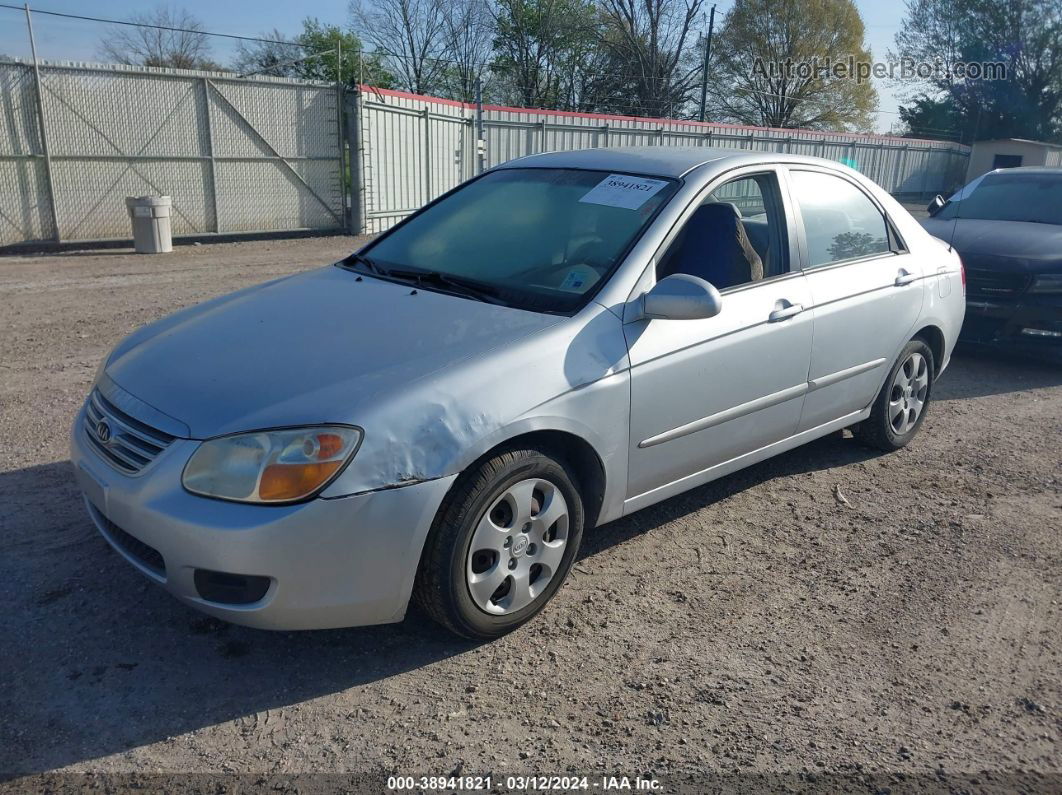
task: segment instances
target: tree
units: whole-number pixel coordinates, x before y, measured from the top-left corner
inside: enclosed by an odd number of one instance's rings
[[[349,10],[353,29],[358,32],[381,58],[384,64],[404,88],[415,93],[429,93],[439,87],[450,57],[442,50],[446,37],[446,9],[442,0],[351,0]]]
[[[898,107],[902,128],[898,131],[907,137],[928,138],[961,142],[963,138],[963,120],[955,103],[946,95],[942,100],[923,95],[912,99],[908,105]]]
[[[379,56],[365,52],[360,38],[353,31],[343,31],[339,26],[320,23],[316,18],[308,18],[303,21],[303,31],[296,39],[305,48],[304,55],[323,53],[320,58],[310,58],[300,64],[299,76],[305,79],[336,81],[338,58],[342,56],[341,80],[345,85],[353,86],[363,81],[381,88],[390,88],[394,83],[394,77],[382,64]]]
[[[354,33],[344,31],[337,26],[321,23],[317,18],[304,18],[302,32],[292,39],[275,30],[260,37],[268,40],[239,45],[233,68],[241,74],[259,74],[334,82],[338,77],[345,85],[352,86],[363,80],[375,86],[387,88],[393,84],[393,77],[384,69],[377,56],[364,53],[362,43]]]
[[[878,96],[871,82],[838,72],[832,67],[851,56],[856,63],[870,63],[870,55],[864,43],[864,24],[852,0],[738,0],[724,20],[713,46],[709,88],[712,114],[723,120],[781,128],[843,129],[870,130]]]
[[[444,17],[444,52],[452,61],[446,65],[442,77],[443,89],[447,97],[466,102],[474,102],[476,85],[483,77],[492,50],[493,24],[488,0],[452,0],[449,4],[449,11]]]
[[[580,57],[597,38],[595,11],[589,0],[497,0],[494,10],[493,71],[499,78],[499,90],[506,101],[529,107],[561,108],[565,91],[574,81]]]
[[[894,59],[908,58],[917,63],[944,61],[944,68],[925,77],[910,79],[909,107],[904,109],[917,122],[928,108],[941,105],[955,119],[963,140],[970,141],[978,138],[1021,137],[1045,140],[1062,140],[1062,0],[907,0],[907,18],[897,37]],[[967,71],[962,75],[953,65],[959,63],[1002,64],[1006,79],[975,78]]]
[[[656,117],[675,116],[691,97],[699,81],[698,61],[687,47],[693,24],[702,8],[702,0],[602,0],[601,5],[605,28],[601,44],[613,57],[620,84],[640,115]]]
[[[128,20],[138,26],[124,25],[112,25],[98,47],[102,58],[121,64],[190,69],[216,68],[216,64],[209,59],[210,45],[208,36],[203,30],[201,22],[186,10],[160,5],[149,11],[132,15]]]
[[[299,77],[299,64],[293,62],[304,56],[298,41],[288,39],[286,35],[275,29],[269,32],[260,34],[259,38],[270,41],[239,42],[236,55],[231,65],[232,69],[242,75],[264,75],[278,77]]]

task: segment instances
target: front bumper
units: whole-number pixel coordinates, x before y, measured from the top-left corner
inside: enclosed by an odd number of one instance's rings
[[[88,444],[80,412],[71,432],[71,460],[92,519],[105,539],[137,569],[194,608],[230,622],[259,628],[289,630],[340,627],[394,622],[403,619],[425,539],[442,499],[456,476],[339,498],[313,500],[292,506],[262,506],[221,501],[192,495],[181,487],[181,471],[198,442],[178,439],[139,475],[124,475],[103,461]],[[266,583],[264,594],[249,603],[220,602],[202,598],[202,575],[197,586],[196,571],[240,575]]]
[[[1062,361],[1062,335],[1062,321],[1062,297],[1055,295],[1026,295],[1018,299],[1000,300],[970,296],[967,300],[966,316],[958,341],[968,345],[1003,349],[1011,352],[1044,360]]]

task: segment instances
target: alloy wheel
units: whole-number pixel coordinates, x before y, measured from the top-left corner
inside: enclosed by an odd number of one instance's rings
[[[466,563],[466,580],[472,599],[479,608],[492,615],[506,615],[520,610],[533,602],[544,590],[560,569],[568,539],[569,511],[567,503],[559,488],[543,478],[529,478],[511,485],[496,497],[480,519],[473,534]]]
[[[897,371],[894,377],[888,403],[888,421],[894,433],[901,436],[907,433],[916,423],[923,410],[929,389],[929,373],[927,360],[921,353],[915,352],[907,357]]]

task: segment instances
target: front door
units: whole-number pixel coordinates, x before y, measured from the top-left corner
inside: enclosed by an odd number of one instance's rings
[[[640,320],[625,324],[631,367],[631,401],[628,506],[631,510],[683,489],[707,469],[790,436],[797,430],[806,389],[812,342],[811,298],[804,274],[790,269],[790,235],[776,172],[772,169],[732,178],[689,208],[685,222],[657,256],[656,279],[681,271],[705,278],[721,290],[723,311],[715,317],[698,320]]]

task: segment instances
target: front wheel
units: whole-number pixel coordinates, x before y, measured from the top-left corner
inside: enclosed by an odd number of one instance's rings
[[[873,405],[870,417],[858,426],[856,436],[868,445],[887,451],[894,451],[907,445],[916,434],[925,417],[932,391],[935,363],[932,350],[921,338],[915,338],[906,345],[894,365]]]
[[[514,449],[496,455],[459,479],[444,503],[430,533],[423,553],[414,596],[420,606],[435,620],[464,637],[491,638],[505,634],[529,620],[541,610],[565,580],[576,556],[583,532],[584,512],[575,477],[561,460],[537,449]]]

